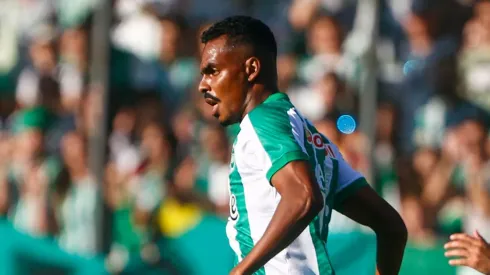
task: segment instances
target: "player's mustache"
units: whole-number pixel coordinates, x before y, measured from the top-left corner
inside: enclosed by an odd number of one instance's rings
[[[218,98],[207,92],[205,93],[204,94],[204,98],[206,99],[208,98],[214,101],[219,102],[220,102],[219,98]]]

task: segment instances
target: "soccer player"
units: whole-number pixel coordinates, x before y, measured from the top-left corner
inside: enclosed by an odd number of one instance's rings
[[[207,103],[212,106],[212,113],[223,126],[240,123],[240,130],[233,145],[230,168],[230,215],[226,230],[231,246],[237,257],[236,267],[229,273],[234,275],[251,274],[284,275],[335,274],[326,247],[329,220],[333,209],[374,230],[377,236],[377,268],[380,275],[398,275],[407,238],[406,228],[398,213],[370,188],[363,176],[351,168],[343,159],[338,149],[295,109],[287,95],[278,91],[276,61],[277,47],[273,32],[259,20],[244,16],[234,16],[216,23],[203,32],[201,40],[204,45],[201,58],[201,69],[202,77],[199,88]]]

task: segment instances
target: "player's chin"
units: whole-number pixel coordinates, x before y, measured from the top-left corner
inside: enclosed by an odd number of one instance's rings
[[[220,125],[225,127],[230,125],[234,123],[232,122],[228,119],[223,119],[220,117],[218,117],[218,122],[219,120]]]
[[[231,125],[235,123],[235,121],[228,116],[222,114],[218,114],[214,116],[218,119],[218,120],[220,124],[221,125],[226,127],[227,126]]]

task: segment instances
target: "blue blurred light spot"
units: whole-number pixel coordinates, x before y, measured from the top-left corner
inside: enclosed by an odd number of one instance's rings
[[[403,67],[403,71],[404,75],[407,75],[416,69],[417,65],[417,61],[413,60],[408,60],[408,61],[404,63]]]
[[[339,131],[345,134],[350,134],[354,132],[356,128],[356,122],[352,116],[348,115],[343,115],[339,117],[337,121],[337,127]]]

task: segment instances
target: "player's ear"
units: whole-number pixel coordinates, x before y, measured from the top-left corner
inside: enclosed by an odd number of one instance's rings
[[[249,82],[252,82],[257,79],[258,76],[260,72],[261,66],[259,59],[255,57],[251,57],[247,59],[245,65],[245,70],[248,77],[247,78]]]

